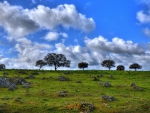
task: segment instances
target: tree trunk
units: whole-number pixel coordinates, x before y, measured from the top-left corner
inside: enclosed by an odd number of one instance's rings
[[[136,72],[136,67],[135,70]]]
[[[83,69],[84,71],[84,68]]]
[[[110,71],[110,68],[109,69]]]
[[[55,72],[57,69],[55,65],[55,67]]]

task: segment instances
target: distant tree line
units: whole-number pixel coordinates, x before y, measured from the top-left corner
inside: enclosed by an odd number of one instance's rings
[[[65,55],[61,54],[52,53],[48,53],[44,58],[44,60],[40,60],[36,61],[36,66],[39,66],[39,71],[43,66],[47,65],[52,66],[54,66],[55,71],[56,71],[58,67],[70,67],[71,61],[66,59]],[[114,67],[115,67],[115,61],[113,60],[104,60],[103,62],[102,60],[101,66],[104,67],[108,68],[109,70]],[[79,63],[78,64],[78,68],[83,69],[83,71],[86,67],[87,69],[89,64],[86,62],[81,62]],[[141,69],[142,67],[142,66],[136,63],[134,63],[130,65],[129,68],[131,69],[135,69],[136,72],[136,69]],[[125,69],[126,68],[122,65],[118,65],[116,69],[116,70],[120,71],[124,71]]]
[[[61,54],[52,53],[48,53],[44,58],[43,60],[39,60],[35,62],[37,63],[34,65],[39,67],[39,71],[43,66],[47,65],[50,66],[54,66],[55,71],[60,67],[70,67],[71,61],[66,59],[65,55]],[[113,60],[104,60],[103,62],[102,60],[101,66],[104,67],[108,68],[109,70],[113,67],[115,67],[115,61]],[[136,71],[137,69],[141,69],[143,67],[137,63],[134,63],[130,65],[129,68],[130,69],[134,69]],[[81,62],[79,63],[78,64],[78,68],[83,69],[83,71],[86,67],[87,69],[89,64],[86,62]],[[122,65],[118,65],[116,69],[116,70],[123,71],[125,70],[125,67]],[[4,64],[0,64],[0,70],[4,70],[6,68]]]

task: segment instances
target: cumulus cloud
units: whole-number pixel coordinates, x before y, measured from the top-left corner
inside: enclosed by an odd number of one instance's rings
[[[12,6],[7,2],[6,1],[3,3],[0,2],[0,15],[1,13],[0,22],[0,26],[4,27],[5,30],[11,35],[16,38],[19,37],[27,35],[30,33],[31,33],[37,30],[38,28],[39,30],[39,27],[33,20],[29,19],[29,17],[23,13],[23,8],[19,6]]]
[[[43,27],[49,29],[53,29],[59,25],[61,25],[68,28],[68,27],[72,27],[76,29],[82,30],[86,32],[88,32],[94,29],[95,28],[95,24],[93,19],[91,18],[86,18],[86,16],[77,12],[76,7],[73,5],[63,4],[65,5],[59,5],[58,7],[50,9],[49,7],[46,7],[42,5],[38,5],[37,8],[31,9],[27,9],[24,11],[26,14],[27,15],[38,24]]]
[[[137,19],[142,23],[150,23],[150,12],[147,14],[145,14],[142,10],[138,12],[137,13]]]
[[[93,55],[88,52],[87,48],[83,47],[79,46],[81,45],[71,46],[72,45],[68,46],[63,45],[65,44],[59,43],[55,45],[56,49],[54,52],[58,53],[62,53],[66,55],[67,59],[71,60],[71,67],[73,68],[77,68],[78,63],[81,62],[86,62],[90,64],[88,65],[94,65],[98,64],[98,63],[94,57]]]
[[[44,38],[45,40],[49,41],[53,41],[58,39],[60,35],[61,36],[65,38],[67,38],[69,36],[65,33],[61,33],[53,32],[49,32],[49,34],[48,32]]]
[[[86,38],[85,41],[86,46],[91,50],[93,50],[101,52],[101,51],[106,52],[120,53],[133,54],[144,54],[144,49],[138,44],[134,43],[131,41],[124,41],[124,40],[117,37],[113,38],[111,43],[110,41],[109,41],[105,38],[101,36],[100,36],[98,37],[97,37],[93,39]]]
[[[57,40],[59,36],[59,34],[55,32],[50,32],[43,38],[46,40],[50,41]]]

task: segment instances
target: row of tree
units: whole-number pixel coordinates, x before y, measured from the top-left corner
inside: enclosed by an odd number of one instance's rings
[[[53,66],[54,66],[55,70],[56,71],[58,67],[70,67],[71,61],[66,59],[65,55],[61,54],[52,53],[48,53],[44,58],[44,60],[40,60],[36,61],[36,66],[39,66],[40,67],[39,70],[44,66],[46,65]],[[115,67],[115,62],[112,60],[104,60],[101,64],[102,66],[108,68],[109,70],[113,67]],[[142,66],[136,63],[134,63],[130,65],[129,68],[131,69],[135,69],[136,72],[136,69],[141,69],[142,67]],[[81,69],[85,70],[83,69],[88,67],[88,63],[84,62],[80,62],[79,64],[78,62],[78,68],[83,68]],[[121,70],[124,71],[125,69],[126,68],[122,65],[118,65],[117,68],[117,70]]]

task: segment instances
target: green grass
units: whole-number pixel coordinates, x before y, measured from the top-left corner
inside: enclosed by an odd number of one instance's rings
[[[64,74],[65,71],[40,71],[36,70],[39,74],[40,75],[35,75],[35,79],[25,79],[29,82],[33,82],[32,87],[34,88],[30,88],[28,94],[25,89],[18,85],[18,89],[14,91],[8,91],[7,88],[0,88],[0,113],[30,113],[28,112],[37,113],[80,113],[80,105],[82,101],[94,104],[95,110],[90,113],[150,113],[150,71],[136,71],[138,72],[130,71],[108,71],[96,70],[74,71],[70,71],[71,74]],[[20,74],[19,71],[21,70],[6,70],[0,72],[1,76],[5,71],[9,74],[6,76],[11,77],[15,76],[24,77],[28,76],[32,73],[36,71],[34,70],[25,70],[28,74]],[[102,74],[105,76],[98,78],[104,82],[108,81],[113,85],[110,88],[100,85],[99,81],[93,81],[93,76],[101,75]],[[118,100],[111,102],[102,100],[101,97],[103,94],[113,96]],[[130,86],[131,83],[135,83],[136,85],[141,87],[144,91],[139,91],[133,90]],[[71,81],[66,81],[62,82],[57,79],[60,74],[71,79]],[[67,96],[65,97],[59,97],[58,94],[59,91],[68,91]],[[114,79],[109,78],[110,75],[113,75]],[[75,83],[80,80],[83,83]],[[42,79],[43,76],[47,79]],[[52,78],[49,77],[52,76]]]

